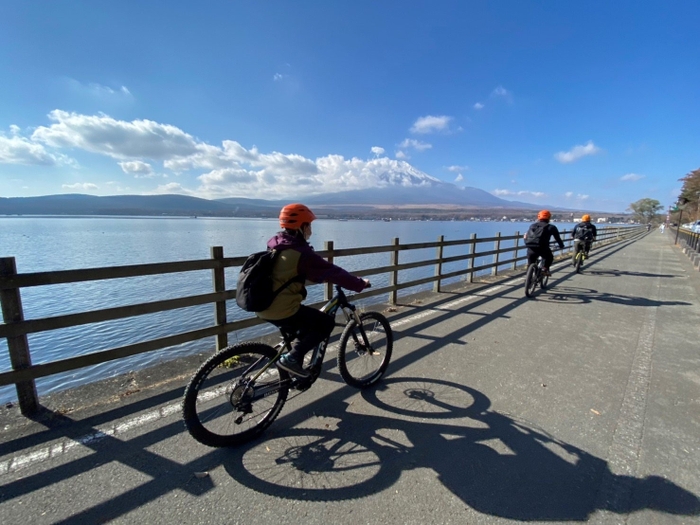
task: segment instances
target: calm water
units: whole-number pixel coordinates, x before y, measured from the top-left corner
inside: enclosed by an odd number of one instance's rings
[[[57,217],[0,217],[0,257],[15,257],[19,273],[202,259],[208,259],[211,246],[223,246],[225,257],[241,256],[264,249],[266,242],[278,229],[277,221],[273,219]],[[21,290],[25,319],[33,319],[212,292],[211,272],[203,271],[177,274],[28,288]],[[30,335],[29,341],[33,364],[37,364],[113,348],[213,325],[213,305],[202,306]],[[441,234],[448,240],[468,239],[473,232],[479,237],[492,237],[499,231],[504,236],[526,231],[529,223],[491,222],[391,221],[346,221],[316,220],[311,244],[321,251],[326,240],[333,240],[337,249],[390,244],[396,236],[404,243],[436,241]],[[213,338],[36,380],[41,395],[151,365],[165,359],[214,348]],[[336,263],[351,271],[390,263],[388,253],[338,259]],[[401,253],[401,262],[432,259],[435,255],[435,249]],[[433,266],[402,272],[400,282],[433,275]],[[0,339],[0,372],[11,369],[6,339]],[[266,327],[256,327],[245,332],[229,335],[230,343],[269,331]],[[0,403],[16,399],[14,386],[0,387]],[[236,309],[235,301],[228,311],[229,321],[249,315]],[[234,287],[238,269],[228,269],[226,275],[227,288]],[[322,300],[322,286],[310,288],[309,301]],[[370,277],[376,287],[388,285],[388,275]],[[454,248],[443,255],[448,256],[466,253],[466,248]],[[454,267],[444,266],[445,273],[465,266],[453,262]],[[558,223],[559,230],[571,229],[572,224]],[[488,263],[485,257],[475,265]]]

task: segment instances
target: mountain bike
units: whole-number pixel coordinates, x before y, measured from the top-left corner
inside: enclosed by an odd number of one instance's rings
[[[532,297],[538,285],[543,291],[548,283],[549,276],[544,274],[544,260],[540,255],[536,261],[536,262],[529,265],[526,273],[525,284],[525,294],[528,298]]]
[[[185,390],[182,409],[185,426],[194,439],[203,444],[214,447],[224,447],[240,445],[258,436],[271,425],[283,408],[290,390],[305,391],[317,380],[321,372],[329,338],[322,342],[311,353],[306,366],[311,375],[306,378],[295,377],[276,365],[281,355],[290,350],[296,333],[280,330],[282,339],[275,347],[259,342],[246,342],[226,347],[204,362],[193,376]],[[391,357],[393,346],[393,333],[388,320],[381,313],[373,311],[359,313],[354,305],[350,303],[342,288],[336,285],[335,294],[320,310],[334,318],[339,309],[344,312],[346,323],[337,345],[337,363],[340,375],[347,384],[364,389],[376,383],[384,375]]]
[[[587,242],[585,241],[576,240],[574,243],[574,253],[573,263],[576,273],[580,273],[584,262],[588,257]]]

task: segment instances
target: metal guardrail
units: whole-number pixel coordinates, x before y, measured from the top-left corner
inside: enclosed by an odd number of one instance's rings
[[[233,322],[227,320],[226,302],[235,298],[236,289],[226,289],[224,270],[230,267],[240,267],[248,256],[224,257],[222,247],[211,247],[211,259],[175,262],[18,274],[14,257],[0,258],[0,295],[4,324],[0,324],[0,336],[7,339],[12,370],[0,372],[0,386],[15,383],[21,412],[28,416],[40,408],[34,379],[209,337],[215,337],[217,350],[228,345],[228,333],[264,323],[255,316]],[[473,282],[474,276],[489,269],[494,276],[504,267],[514,270],[528,259],[519,232],[514,235],[479,238],[473,233],[469,239],[444,241],[444,235],[434,242],[402,244],[398,237],[389,245],[335,250],[333,241],[326,241],[323,251],[316,252],[331,262],[336,258],[377,253],[390,253],[390,264],[352,272],[359,277],[389,273],[391,285],[357,294],[357,299],[388,294],[391,305],[397,303],[399,291],[433,282],[433,291],[439,292],[443,280],[464,276],[468,282]],[[29,320],[24,319],[20,290],[29,287],[193,271],[212,271],[213,293]],[[27,335],[40,332],[144,315],[208,303],[214,304],[214,324],[208,327],[120,347],[41,364],[33,365]],[[645,229],[632,227],[600,227],[596,244],[606,244],[635,236]],[[400,263],[400,252],[435,248],[436,258],[414,262]],[[434,265],[434,275],[399,283],[401,271]],[[467,254],[443,257],[445,247],[465,246],[468,250]],[[464,262],[464,269],[443,273],[444,264]],[[474,261],[483,257],[493,257],[493,262],[476,266]],[[332,294],[332,285],[326,284],[324,294],[326,302]],[[571,251],[572,241],[567,239],[564,252]],[[561,231],[562,238],[570,237],[570,231]],[[502,242],[511,243],[503,249]],[[481,246],[488,247],[483,251],[478,251]]]

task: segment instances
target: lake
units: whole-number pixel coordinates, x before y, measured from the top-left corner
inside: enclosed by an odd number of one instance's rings
[[[205,259],[210,258],[210,246],[223,246],[226,257],[240,256],[264,249],[267,241],[279,228],[275,219],[121,217],[0,217],[0,257],[15,257],[19,273]],[[25,319],[33,319],[212,292],[211,272],[205,271],[28,288],[21,290]],[[214,317],[212,304],[29,335],[32,362],[36,364],[113,348],[211,325]],[[479,237],[492,237],[498,232],[505,236],[526,231],[530,222],[405,221],[322,220],[315,220],[311,245],[322,251],[325,241],[333,241],[336,249],[390,244],[396,236],[403,243],[430,242],[444,234],[446,240],[468,239],[474,232]],[[215,348],[212,338],[38,379],[37,390],[42,395],[155,364],[162,360]],[[335,262],[350,271],[389,264],[389,253],[339,259]],[[270,331],[269,324],[229,335],[231,343]],[[401,262],[434,258],[435,249],[401,253]],[[403,272],[401,282],[433,275],[433,266]],[[6,339],[0,339],[0,372],[11,369]],[[15,387],[0,387],[0,403],[16,399]],[[250,315],[240,311],[234,303],[228,307],[228,319],[235,320]],[[322,300],[322,286],[310,287],[309,302]],[[226,271],[227,288],[235,287],[237,268]],[[370,278],[377,287],[388,285],[388,275]],[[572,223],[556,223],[560,230],[572,229]],[[387,298],[372,298],[375,303]]]

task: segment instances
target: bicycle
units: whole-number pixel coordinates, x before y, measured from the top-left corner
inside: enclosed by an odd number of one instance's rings
[[[573,263],[576,273],[580,273],[584,262],[588,257],[589,250],[587,241],[575,240],[574,243],[574,254]]]
[[[536,262],[529,265],[527,269],[525,281],[525,295],[529,298],[533,297],[534,292],[538,285],[543,290],[545,289],[549,278],[549,276],[544,274],[544,259],[539,255]]]
[[[194,439],[203,444],[214,447],[236,446],[256,438],[277,418],[287,399],[290,389],[304,392],[320,377],[329,338],[318,345],[311,353],[307,366],[311,377],[303,378],[293,376],[275,365],[282,354],[289,351],[295,334],[280,329],[282,339],[275,347],[259,342],[246,342],[226,347],[203,363],[194,375],[185,389],[182,411],[185,426]],[[373,311],[359,313],[354,305],[350,303],[342,288],[335,285],[336,294],[320,309],[334,318],[339,309],[344,312],[346,323],[338,343],[337,364],[341,376],[347,384],[360,388],[366,388],[376,383],[384,375],[391,357],[393,346],[393,333],[388,320],[381,313]]]

